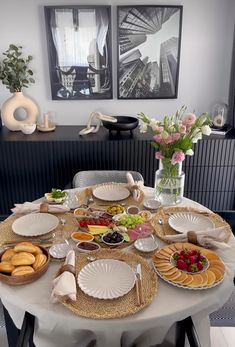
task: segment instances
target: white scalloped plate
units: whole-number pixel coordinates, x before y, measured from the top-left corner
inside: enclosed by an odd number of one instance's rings
[[[101,200],[108,201],[117,201],[126,199],[130,195],[130,191],[126,188],[115,184],[107,184],[105,185],[99,186],[95,188],[94,187],[93,193],[94,197],[95,197]]]
[[[162,279],[166,282],[174,286],[185,289],[192,290],[203,290],[212,288],[218,285],[224,280],[224,275],[223,278],[221,280],[209,286],[199,287],[201,286],[197,287],[191,287],[187,286],[172,282],[173,281],[168,280],[161,275],[161,274],[154,265],[154,268],[156,272],[159,276]]]
[[[36,236],[45,234],[51,231],[57,227],[59,223],[59,219],[55,216],[47,213],[30,213],[32,214],[25,215],[21,217],[20,217],[13,222],[12,227],[13,232],[19,235],[24,236]]]
[[[133,287],[135,283],[135,275],[133,271],[129,265],[124,262],[116,260],[110,259],[101,259],[88,264],[84,267],[82,269],[79,274],[77,279],[79,287],[88,295],[96,298],[103,299],[112,299],[120,297],[128,293]]]
[[[210,229],[215,227],[214,223],[207,217],[196,213],[188,212],[184,212],[180,213],[172,214],[169,218],[168,222],[169,224],[172,228],[180,233],[185,233],[189,231],[193,231],[196,232],[202,230]]]

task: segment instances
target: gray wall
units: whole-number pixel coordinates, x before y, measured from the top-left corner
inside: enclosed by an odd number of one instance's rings
[[[71,1],[59,0],[0,0],[0,52],[6,51],[10,43],[22,45],[25,54],[32,54],[34,58],[31,66],[37,83],[24,91],[29,95],[39,104],[41,114],[50,111],[55,112],[57,124],[66,125],[78,125],[87,123],[90,112],[98,110],[111,115],[134,115],[142,111],[156,118],[162,118],[163,115],[172,113],[183,104],[188,106],[189,110],[199,113],[210,110],[214,102],[228,102],[234,19],[234,0],[159,0],[152,1],[136,0],[121,1],[115,0],[104,1],[76,0]],[[66,101],[51,101],[49,75],[43,5],[65,5],[70,4],[104,4],[113,5],[113,23],[115,27],[113,31],[113,64],[114,100]],[[116,12],[114,6],[133,4],[183,5],[183,20],[179,82],[178,99],[152,100],[116,100],[116,93]],[[0,84],[0,105],[4,102],[11,94]]]

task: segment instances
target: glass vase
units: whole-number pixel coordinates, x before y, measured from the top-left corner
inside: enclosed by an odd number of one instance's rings
[[[162,160],[160,160],[159,166],[159,170],[156,171],[155,178],[155,199],[159,201],[163,205],[174,205],[178,204],[182,201],[184,189],[184,183],[185,175],[182,169],[182,163],[174,165],[171,164],[171,159],[165,158]]]

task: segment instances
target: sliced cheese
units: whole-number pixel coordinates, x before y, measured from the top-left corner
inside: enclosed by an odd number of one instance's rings
[[[110,228],[106,226],[94,225],[88,225],[89,233],[93,234],[91,235],[96,235],[108,232],[110,229]]]

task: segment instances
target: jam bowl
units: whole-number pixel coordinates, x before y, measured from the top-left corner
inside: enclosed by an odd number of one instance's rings
[[[96,243],[89,241],[82,241],[77,243],[76,247],[80,253],[81,252],[85,253],[97,251],[100,249],[100,246]]]

